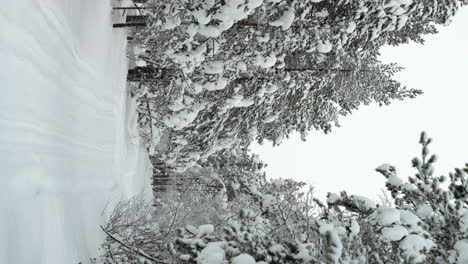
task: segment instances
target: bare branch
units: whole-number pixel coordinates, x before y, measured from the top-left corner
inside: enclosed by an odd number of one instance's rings
[[[100,226],[103,231],[113,240],[124,247],[131,251],[136,253],[141,256],[147,259],[156,263],[166,264],[166,262],[162,262],[158,261],[147,254],[141,250],[140,249],[136,249],[130,246],[129,246],[111,234],[102,226]]]

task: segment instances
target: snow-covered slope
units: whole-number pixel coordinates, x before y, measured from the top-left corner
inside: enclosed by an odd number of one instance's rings
[[[124,19],[118,14],[111,15],[111,0],[16,0],[3,2],[0,11],[0,228],[0,263],[41,263],[52,264],[77,263],[97,254],[97,249],[103,237],[99,227],[105,221],[104,208],[109,208],[119,199],[125,199],[141,192],[150,195],[149,184],[151,167],[145,151],[140,148],[137,135],[134,103],[127,95],[125,84],[127,65],[125,50],[126,36],[124,30],[112,30],[112,20]]]

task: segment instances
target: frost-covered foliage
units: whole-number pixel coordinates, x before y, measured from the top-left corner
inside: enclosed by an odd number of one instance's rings
[[[257,198],[252,196],[251,193],[259,193],[258,189],[265,181],[264,174],[261,170],[264,166],[257,156],[247,154],[246,150],[239,149],[230,151],[223,151],[210,158],[210,163],[197,166],[177,175],[184,178],[179,179],[175,185],[170,184],[164,192],[156,193],[156,199],[151,203],[146,203],[138,197],[131,201],[119,204],[114,210],[107,225],[104,229],[106,233],[110,234],[106,242],[103,246],[105,253],[102,259],[103,263],[139,263],[139,259],[147,261],[146,255],[153,259],[168,261],[173,261],[174,256],[168,251],[166,245],[174,240],[178,229],[187,227],[192,233],[201,225],[208,223],[215,226],[223,226],[224,222],[233,217],[233,213],[250,204]],[[216,191],[213,191],[211,179],[222,179],[222,185],[216,185]],[[207,174],[200,181],[194,180],[200,177],[201,172]],[[168,263],[179,263],[175,259],[174,261]]]
[[[141,250],[162,263],[194,263],[201,264],[230,263],[377,263],[443,263],[458,264],[467,263],[468,237],[468,163],[464,169],[457,169],[447,177],[433,175],[433,167],[436,157],[429,155],[428,145],[432,141],[423,133],[420,140],[422,147],[422,158],[415,158],[412,163],[417,173],[407,181],[398,177],[393,166],[385,164],[375,169],[387,178],[386,188],[391,194],[392,202],[378,203],[360,195],[349,195],[345,192],[338,194],[329,194],[325,204],[314,198],[312,188],[305,188],[304,184],[287,179],[266,180],[260,170],[256,170],[257,159],[245,159],[241,162],[225,163],[233,168],[219,170],[221,176],[235,186],[235,194],[226,200],[215,198],[207,207],[208,198],[199,192],[177,194],[193,198],[185,201],[176,208],[187,217],[176,217],[177,209],[167,211],[166,206],[174,208],[180,198],[169,197],[158,203],[165,205],[154,211],[152,220],[140,227],[141,222],[122,224],[120,230],[108,228],[117,237],[123,237],[134,251]],[[129,250],[116,251],[111,245],[118,242],[109,239],[107,259],[116,252],[128,256]],[[236,166],[245,174],[236,181]],[[218,161],[234,159],[228,153]],[[119,223],[118,219],[128,217],[121,213],[112,222]],[[242,180],[248,173],[248,168],[252,169],[249,175],[251,181]],[[166,247],[147,246],[164,242]],[[164,240],[156,234],[165,234]],[[129,230],[150,230],[145,232]]]
[[[137,197],[129,202],[118,204],[114,210],[107,225],[103,228],[108,235],[106,242],[102,247],[104,251],[100,263],[147,263],[153,263],[155,259],[172,259],[166,245],[174,240],[178,228],[193,225],[198,226],[204,223],[210,223],[219,225],[229,216],[225,206],[225,200],[218,194],[207,194],[202,186],[192,186],[183,192],[173,191],[167,191],[164,195],[160,196],[151,203],[147,203]]]
[[[320,129],[328,132],[338,121],[338,116],[350,113],[361,105],[371,103],[388,104],[392,101],[415,97],[421,91],[408,89],[392,78],[399,69],[398,65],[381,63],[378,58],[380,46],[395,45],[411,41],[423,42],[422,35],[436,32],[435,25],[448,23],[465,0],[433,1],[373,1],[369,0],[349,1],[337,1],[195,0],[159,0],[147,2],[142,12],[146,17],[146,27],[134,30],[132,41],[137,47],[138,67],[129,71],[129,81],[133,82],[135,94],[140,98],[141,120],[144,134],[151,135],[148,145],[153,153],[158,136],[152,135],[163,129],[167,135],[167,149],[154,152],[172,170],[182,171],[208,158],[217,151],[238,146],[247,146],[254,140],[261,142],[265,140],[278,144],[292,132],[297,131],[304,137],[311,129]]]

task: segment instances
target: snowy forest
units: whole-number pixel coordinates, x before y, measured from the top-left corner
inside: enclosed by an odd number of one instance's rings
[[[286,263],[468,263],[467,168],[459,169],[447,177],[435,177],[432,172],[436,157],[427,150],[431,140],[422,132],[420,140],[422,155],[411,162],[417,173],[406,182],[400,179],[391,165],[384,164],[376,169],[387,179],[388,196],[378,203],[362,196],[330,193],[326,202],[314,198],[313,187],[287,178],[267,180],[262,168],[266,165],[248,150],[252,141],[265,141],[278,145],[293,132],[299,132],[304,139],[310,131],[331,132],[342,116],[372,102],[387,106],[394,100],[410,99],[422,94],[420,90],[408,89],[392,77],[401,69],[398,65],[381,63],[378,50],[384,45],[398,45],[410,42],[423,42],[423,35],[436,33],[436,25],[448,25],[457,11],[467,1],[365,1],[197,0],[193,1],[163,1],[135,3],[136,12],[124,22],[113,26],[130,28],[129,45],[133,46],[135,67],[129,70],[127,77],[132,94],[137,98],[140,131],[154,164],[153,187],[156,198],[152,206],[140,200],[119,204],[105,230],[108,234],[105,259],[108,263],[136,262],[221,264]]]
[[[58,74],[68,63],[45,61],[57,68],[24,85],[38,85],[51,76],[58,76],[54,83],[77,88],[69,94],[44,81],[43,86],[60,95],[59,103],[67,112],[62,115],[53,109],[38,112],[33,122],[54,122],[73,117],[50,132],[76,151],[53,160],[26,149],[18,155],[8,141],[0,141],[6,154],[5,170],[17,177],[6,185],[15,192],[27,185],[33,201],[29,206],[12,196],[0,194],[0,263],[87,263],[122,264],[126,263],[157,264],[290,264],[312,263],[343,264],[408,264],[425,263],[468,264],[468,164],[442,177],[434,173],[438,157],[430,151],[432,140],[425,131],[414,137],[421,150],[411,162],[415,174],[405,179],[392,165],[384,163],[375,169],[386,182],[382,196],[377,200],[357,194],[329,192],[325,201],[315,197],[315,186],[292,179],[289,175],[273,180],[265,171],[267,164],[250,149],[254,142],[277,146],[297,132],[304,141],[312,133],[332,133],[339,128],[341,118],[373,103],[385,108],[395,101],[414,99],[423,94],[424,87],[409,88],[394,77],[404,69],[395,63],[383,63],[380,58],[382,47],[424,42],[424,36],[438,34],[438,28],[448,26],[459,10],[468,4],[466,0],[114,0],[97,7],[87,0],[85,11],[95,18],[105,11],[112,23],[101,29],[98,21],[90,20],[88,28],[95,28],[96,33],[71,25],[69,30],[61,30],[59,25],[77,15],[63,4],[64,16],[44,7],[48,1],[38,6],[37,22],[47,16],[50,40],[34,47],[37,37],[23,38],[17,43],[33,42],[31,52],[54,54],[79,65],[63,74]],[[101,106],[80,112],[94,120],[83,127],[76,122],[87,118],[75,117],[73,108],[94,103]],[[52,43],[72,42],[76,31],[88,40],[63,51]],[[13,173],[16,160],[24,156],[31,165],[17,174]],[[53,101],[32,92],[30,110],[41,101]],[[16,133],[13,126],[0,125],[0,131],[13,138]],[[72,180],[74,172],[85,176],[91,187]],[[7,62],[27,70],[21,79],[36,74],[10,58]],[[6,70],[0,78],[10,84],[19,83]],[[0,48],[19,47],[14,41],[0,40]],[[49,173],[71,175],[59,184],[52,183],[64,177],[48,178]],[[16,15],[0,8],[0,22]],[[62,139],[58,134],[71,128],[74,134],[71,139]],[[13,103],[0,101],[0,110],[11,111]],[[52,154],[62,148],[44,145],[45,151]],[[14,27],[0,26],[0,32],[14,31]],[[96,60],[103,54],[120,59]],[[80,93],[87,84],[99,88]],[[17,121],[25,119],[18,105]],[[82,47],[100,45],[91,52]],[[97,45],[103,34],[109,39]],[[101,74],[90,73],[94,69],[103,69]],[[60,236],[62,228],[72,233]],[[30,227],[28,219],[37,219]],[[39,196],[49,191],[53,196]],[[14,2],[5,6],[13,10]],[[29,226],[24,231],[18,225]]]

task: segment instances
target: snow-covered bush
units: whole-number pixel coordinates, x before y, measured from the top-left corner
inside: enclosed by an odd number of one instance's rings
[[[172,259],[166,245],[173,241],[178,229],[190,225],[201,225],[205,223],[211,223],[219,225],[230,215],[226,208],[224,199],[216,194],[208,194],[202,186],[192,186],[183,192],[168,190],[149,204],[138,197],[128,202],[118,204],[113,211],[107,224],[103,229],[108,236],[102,248],[105,252],[101,258],[101,263],[147,263],[153,263],[157,260],[168,261]]]

